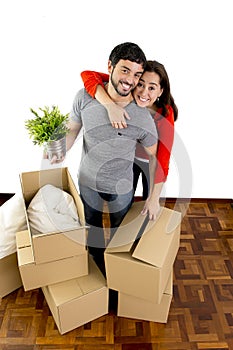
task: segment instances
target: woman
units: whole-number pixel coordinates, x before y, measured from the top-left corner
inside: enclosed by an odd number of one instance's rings
[[[178,116],[178,110],[170,91],[170,84],[168,76],[164,66],[160,63],[156,61],[147,61],[147,64],[138,84],[135,88],[133,93],[135,101],[140,107],[147,107],[153,117],[156,124],[159,139],[157,153],[157,162],[154,180],[154,189],[152,194],[156,207],[156,211],[160,210],[159,200],[162,189],[168,175],[171,151],[174,139],[174,123]],[[107,74],[90,71],[84,71],[81,74],[86,90],[91,96],[96,98],[100,103],[104,104],[108,112],[109,118],[114,128],[122,128],[127,127],[126,119],[130,119],[130,117],[123,108],[113,102],[107,94],[104,87],[109,78]],[[135,160],[133,167],[134,175],[134,192],[136,190],[140,174],[142,175],[143,195],[143,200],[148,199],[149,181],[149,168],[148,157],[142,146],[138,144],[136,149]]]

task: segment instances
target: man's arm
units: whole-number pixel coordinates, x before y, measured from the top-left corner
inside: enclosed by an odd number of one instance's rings
[[[67,135],[66,136],[66,151],[70,150],[74,143],[82,127],[82,124],[80,123],[74,122],[73,120],[69,120],[68,125],[69,131]],[[51,160],[50,163],[52,164],[59,163],[63,161],[65,157],[59,160],[58,161],[55,155]]]
[[[68,125],[69,131],[66,137],[66,150],[68,151],[73,145],[82,127],[82,124],[80,123],[78,123],[72,120],[69,120]]]

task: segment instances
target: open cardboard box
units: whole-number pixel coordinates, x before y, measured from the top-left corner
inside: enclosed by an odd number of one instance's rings
[[[169,312],[173,294],[173,284],[172,271],[168,280],[168,282],[164,292],[160,303],[153,303],[146,300],[129,295],[119,292],[118,295],[118,305],[117,316],[124,317],[136,319],[140,319],[148,321],[163,323],[167,323]]]
[[[41,287],[46,285],[63,281],[78,277],[83,276],[88,274],[88,254],[86,249],[83,254],[44,263],[36,264],[35,261],[31,244],[31,239],[29,230],[24,230],[26,231],[16,232],[16,239],[17,251],[18,263],[19,269],[25,291]]]
[[[17,259],[17,255],[18,254],[14,253],[0,259],[0,298],[1,298],[9,294],[22,286],[22,282],[18,266]]]
[[[85,218],[83,205],[72,178],[67,168],[57,168],[53,169],[28,172],[20,173],[20,179],[22,192],[25,204],[25,209],[28,228],[30,233],[31,245],[33,250],[34,262],[38,264],[54,261],[61,259],[84,254],[86,253],[86,248],[87,228],[85,225]],[[48,234],[43,234],[33,235],[31,234],[27,211],[27,207],[40,188],[47,184],[50,184],[67,192],[73,197],[77,210],[81,225],[81,227],[63,232],[52,232]]]
[[[51,285],[41,288],[44,294],[57,326],[60,333],[63,334],[76,328],[84,324],[100,317],[108,313],[108,289],[106,285],[106,280],[91,257],[89,255],[89,274],[86,276],[64,282]]]
[[[175,211],[167,208],[163,207],[157,220],[155,221],[150,221],[144,216],[140,214],[145,202],[135,202],[125,217],[106,249],[104,254],[108,287],[125,294],[146,300],[155,303],[160,303],[165,289],[179,248],[180,236],[181,213]]]

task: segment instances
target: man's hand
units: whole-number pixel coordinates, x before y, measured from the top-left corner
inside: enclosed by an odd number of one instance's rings
[[[63,162],[65,158],[65,156],[63,156],[58,159],[56,155],[52,155],[54,156],[50,159],[50,164],[55,164]],[[49,159],[48,155],[44,150],[43,155],[43,159]]]
[[[60,163],[64,161],[65,157],[63,156],[58,159],[56,155],[52,155],[54,156],[50,159],[50,164],[55,164]]]

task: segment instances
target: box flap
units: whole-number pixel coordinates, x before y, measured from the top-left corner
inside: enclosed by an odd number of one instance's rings
[[[24,172],[20,174],[20,179],[23,195],[27,206],[31,200],[40,188],[49,183],[53,185],[62,189],[67,190],[68,186],[67,181],[67,176],[66,174],[67,168],[57,168],[53,169],[48,169],[41,171]]]
[[[82,226],[85,226],[85,220],[84,207],[81,199],[79,195],[78,196],[78,192],[73,180],[67,168],[67,175],[68,181],[69,191],[73,198],[75,202],[79,217],[80,222]]]
[[[34,262],[34,257],[33,255],[32,248],[31,246],[29,247],[25,247],[18,250],[17,249],[17,254],[19,266],[27,265],[29,264],[33,264]]]
[[[168,250],[171,243],[174,238],[174,235],[180,235],[181,213],[164,207],[161,211],[159,216],[156,221],[149,221],[149,222],[132,255],[133,257],[158,267],[162,266]]]
[[[138,233],[144,222],[147,216],[142,215],[141,212],[144,206],[144,202],[135,202],[132,206],[123,220],[120,226],[117,230],[111,241],[109,243],[105,251],[106,253],[129,252],[134,242],[138,235]]]
[[[17,232],[16,235],[16,244],[18,249],[31,246],[31,243],[30,234],[28,230],[24,230],[24,231]]]
[[[33,243],[35,244],[35,241],[40,240],[46,239],[49,236],[59,236],[59,235],[67,237],[70,240],[75,242],[80,245],[85,247],[86,245],[86,235],[83,234],[83,229],[87,229],[90,227],[88,226],[77,226],[79,227],[60,231],[54,231],[43,233],[33,233],[32,236]]]

